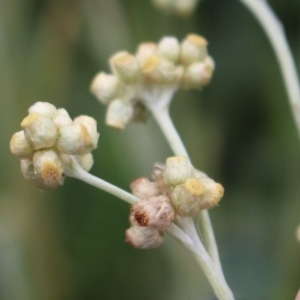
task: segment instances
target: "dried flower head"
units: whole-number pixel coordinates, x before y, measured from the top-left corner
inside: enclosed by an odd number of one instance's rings
[[[131,226],[126,232],[126,240],[124,240],[135,248],[143,249],[156,248],[162,244],[163,240],[163,234],[158,230],[152,227],[143,227],[135,225]]]
[[[131,208],[133,220],[140,226],[148,227],[149,226],[155,228],[159,230],[166,230],[171,224],[175,218],[175,213],[174,209],[170,203],[169,198],[165,195],[160,195],[146,199],[135,204]]]

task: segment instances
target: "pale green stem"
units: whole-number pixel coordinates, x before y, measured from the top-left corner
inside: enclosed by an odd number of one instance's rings
[[[217,267],[212,261],[210,257],[206,251],[203,245],[199,239],[194,239],[193,237],[197,236],[193,222],[186,223],[186,227],[190,226],[190,228],[184,228],[189,232],[195,231],[192,236],[188,236],[178,227],[173,223],[167,231],[167,232],[177,240],[182,245],[193,253],[197,261],[203,270],[215,293],[219,300],[234,300],[232,293],[222,276],[220,276],[220,273]]]
[[[223,273],[221,264],[218,251],[217,245],[213,231],[213,229],[208,211],[207,210],[203,210],[200,214],[199,218],[198,219],[201,230],[201,232],[203,240],[208,252],[212,258],[212,259],[218,268],[221,272],[221,275],[224,276]]]
[[[171,148],[175,155],[184,155],[189,157],[186,149],[172,121],[169,112],[168,107],[158,110],[151,110],[154,117],[161,129],[170,145]],[[220,270],[221,274],[223,273],[218,252],[218,250],[212,226],[209,215],[207,210],[203,210],[200,214],[199,219],[200,219],[201,231],[204,241],[206,247],[209,254],[216,265]]]
[[[174,154],[178,156],[185,156],[189,158],[189,155],[176,129],[170,117],[169,110],[168,108],[164,108],[160,110],[153,110],[152,112],[153,116],[161,129],[171,148]]]
[[[240,0],[253,14],[264,30],[272,46],[278,61],[286,88],[293,115],[297,127],[299,138],[300,136],[300,89],[298,76],[294,60],[285,35],[282,25],[268,4],[266,0]]]
[[[194,241],[194,245],[189,248],[187,244],[185,247],[192,251],[196,259],[206,275],[216,294],[220,300],[230,300],[234,299],[232,293],[225,280],[220,261],[216,242],[211,222],[209,216],[208,211],[204,210],[200,214],[199,218],[201,227],[201,231],[209,256],[206,252],[196,232],[194,223],[191,218],[185,222],[180,222],[186,232],[189,232]],[[171,148],[176,155],[184,155],[189,157],[186,149],[170,117],[168,107],[168,106],[161,109],[153,109],[151,110],[154,117],[161,129],[170,145]],[[194,231],[194,233],[190,233]]]
[[[106,192],[111,194],[132,205],[140,201],[140,199],[118,187],[114,185],[109,183],[104,180],[94,176],[82,169],[81,167],[76,160],[77,159],[73,159],[71,167],[67,168],[65,172],[67,176],[75,178],[85,182]]]

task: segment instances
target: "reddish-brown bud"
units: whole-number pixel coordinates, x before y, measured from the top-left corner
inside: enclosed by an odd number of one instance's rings
[[[144,249],[155,248],[161,245],[163,241],[163,236],[161,232],[155,228],[149,227],[132,226],[132,227],[127,230],[126,231],[126,240],[124,240],[135,248]]]
[[[160,230],[166,230],[171,224],[175,218],[175,212],[173,207],[170,203],[168,197],[164,195],[159,196],[150,198],[137,203],[132,206],[132,214],[133,218],[138,225],[146,227],[150,226]]]

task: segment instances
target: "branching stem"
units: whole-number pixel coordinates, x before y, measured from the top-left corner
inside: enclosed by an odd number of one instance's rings
[[[71,167],[67,168],[65,171],[66,175],[78,179],[87,183],[115,196],[120,199],[132,205],[136,203],[141,200],[130,193],[112,184],[108,183],[108,182],[89,173],[82,169],[82,168],[78,163],[74,157],[72,161]]]
[[[170,145],[171,148],[175,155],[184,155],[189,157],[185,147],[170,117],[168,108],[161,110],[153,110],[152,113],[154,117],[161,129]],[[200,220],[201,232],[203,236],[204,242],[209,253],[212,259],[221,272],[222,274],[222,270],[218,252],[218,250],[213,230],[209,215],[207,209],[201,212],[199,218]]]
[[[196,231],[195,225],[192,219],[188,217],[188,220],[181,220],[185,222],[180,222],[183,230],[193,239],[193,245],[188,244],[183,245],[193,253],[196,259],[206,275],[216,294],[220,300],[232,300],[234,299],[233,295],[224,278],[217,247],[211,222],[209,216],[208,211],[205,210],[201,212],[199,217],[200,221],[201,230],[208,253],[206,251]],[[183,155],[189,157],[188,153],[171,119],[169,112],[169,105],[171,98],[169,99],[160,99],[162,103],[166,103],[167,105],[157,108],[157,106],[150,104],[156,102],[147,101],[147,106],[161,129],[171,148],[175,155]]]

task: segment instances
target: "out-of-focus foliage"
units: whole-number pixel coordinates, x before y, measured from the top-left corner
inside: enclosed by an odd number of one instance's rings
[[[13,300],[154,299],[159,300],[206,299],[212,294],[206,280],[187,251],[170,239],[158,249],[143,251],[133,249],[124,242],[124,233],[128,225],[129,206],[113,197],[75,180],[67,179],[64,186],[57,191],[41,193],[30,183],[25,181],[19,170],[19,160],[10,155],[8,146],[11,135],[18,130],[20,121],[26,116],[28,107],[37,101],[48,101],[59,107],[65,107],[73,117],[83,113],[98,119],[98,128],[101,134],[99,148],[94,152],[95,164],[91,172],[126,189],[132,180],[142,175],[149,176],[154,162],[163,161],[171,152],[154,122],[150,120],[144,125],[130,125],[123,133],[104,126],[104,109],[89,92],[89,85],[95,73],[101,70],[108,71],[107,57],[119,50],[133,51],[138,43],[147,40],[158,40],[165,35],[174,35],[181,39],[189,32],[203,34],[209,42],[209,50],[216,62],[216,70],[211,85],[201,92],[178,92],[170,109],[175,123],[191,155],[194,165],[224,185],[226,193],[219,206],[211,212],[226,277],[238,299],[293,299],[299,287],[300,264],[299,247],[295,237],[295,230],[300,221],[300,147],[278,66],[269,44],[261,29],[252,16],[238,1],[202,0],[191,18],[183,20],[160,12],[151,6],[151,1],[127,0],[52,0],[0,0],[0,166],[1,170],[0,191],[0,299]],[[300,4],[297,0],[269,1],[283,22],[299,69],[300,63]]]

